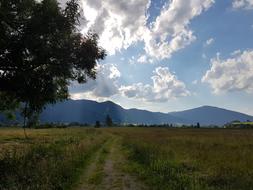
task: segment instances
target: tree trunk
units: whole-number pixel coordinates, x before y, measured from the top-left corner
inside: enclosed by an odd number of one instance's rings
[[[26,125],[27,111],[27,105],[28,107],[27,103],[26,101],[24,111],[23,124],[23,129],[25,138],[28,139],[28,137],[26,131]]]

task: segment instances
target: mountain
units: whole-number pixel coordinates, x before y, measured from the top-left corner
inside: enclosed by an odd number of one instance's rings
[[[244,121],[249,120],[253,120],[253,117],[248,115],[216,107],[206,106],[178,112],[164,113],[156,112],[152,112],[144,110],[134,109],[125,109],[118,105],[110,101],[103,102],[99,103],[95,101],[87,100],[70,100],[62,102],[52,105],[51,105],[46,108],[41,115],[41,122],[60,122],[67,123],[74,122],[94,124],[97,120],[103,122],[107,114],[112,118],[115,123],[123,123],[146,124],[162,124],[166,123],[181,124],[195,124],[198,122],[202,125],[222,125],[231,121],[236,120]]]
[[[223,125],[229,122],[236,120],[242,121],[246,121],[248,120],[253,121],[253,117],[252,116],[237,112],[224,109],[216,107],[208,106],[203,106],[201,107],[200,107],[183,111],[175,112],[170,112],[169,114],[176,117],[184,118],[184,119],[193,121],[198,122],[203,125]]]
[[[99,103],[95,101],[87,100],[69,100],[67,101],[61,102],[54,105],[47,106],[47,107],[40,116],[40,120],[43,122],[61,122],[65,123],[76,122],[83,123],[94,124],[97,120],[103,122],[107,114],[112,118],[114,123],[122,123],[145,124],[152,124],[175,123],[188,123],[189,121],[164,113],[145,111],[147,110],[129,109],[125,109],[118,105],[110,101],[103,102]]]
[[[202,125],[223,125],[227,123],[235,120],[244,121],[248,120],[253,121],[253,116],[248,115],[216,107],[206,106],[196,108],[183,111],[166,113],[156,112],[152,112],[144,110],[134,109],[125,109],[118,105],[110,101],[102,102],[100,103],[95,101],[87,100],[68,100],[66,101],[57,103],[57,104],[47,106],[40,116],[40,121],[43,123],[49,122],[68,123],[75,122],[82,123],[93,124],[97,121],[104,122],[107,114],[112,118],[115,123],[147,124],[195,124],[198,122]],[[20,116],[18,116],[18,121],[22,121]],[[0,114],[0,122],[3,121]]]

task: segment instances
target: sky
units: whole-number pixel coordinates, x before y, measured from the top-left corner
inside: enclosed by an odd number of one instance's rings
[[[83,18],[80,29],[84,34],[88,31],[94,31],[100,36],[99,45],[106,50],[108,55],[105,60],[98,63],[97,68],[97,79],[81,85],[72,82],[69,88],[72,99],[89,99],[99,101],[110,100],[126,108],[136,108],[162,112],[178,111],[206,105],[221,107],[253,115],[253,0],[130,0],[81,0],[80,4]]]

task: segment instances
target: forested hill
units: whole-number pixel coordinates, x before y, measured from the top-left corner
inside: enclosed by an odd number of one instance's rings
[[[87,100],[70,100],[58,103],[54,105],[47,106],[41,115],[41,122],[61,122],[65,123],[74,122],[94,124],[96,120],[103,122],[107,114],[112,118],[114,122],[118,123],[149,124],[161,124],[165,123],[182,124],[195,124],[198,122],[202,125],[222,125],[231,121],[236,120],[244,121],[249,120],[253,121],[253,117],[248,115],[216,107],[206,106],[178,112],[162,113],[136,109],[125,109],[118,105],[110,101],[100,103],[95,101]]]

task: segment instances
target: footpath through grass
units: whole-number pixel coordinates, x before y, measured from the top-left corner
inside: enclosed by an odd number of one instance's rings
[[[28,130],[29,139],[24,139],[22,130],[18,129],[0,129],[0,189],[36,190],[65,189],[71,189],[72,185],[76,182],[88,163],[88,159],[107,141],[108,135],[100,130],[92,129],[87,129],[75,128],[73,129],[62,129]]]

